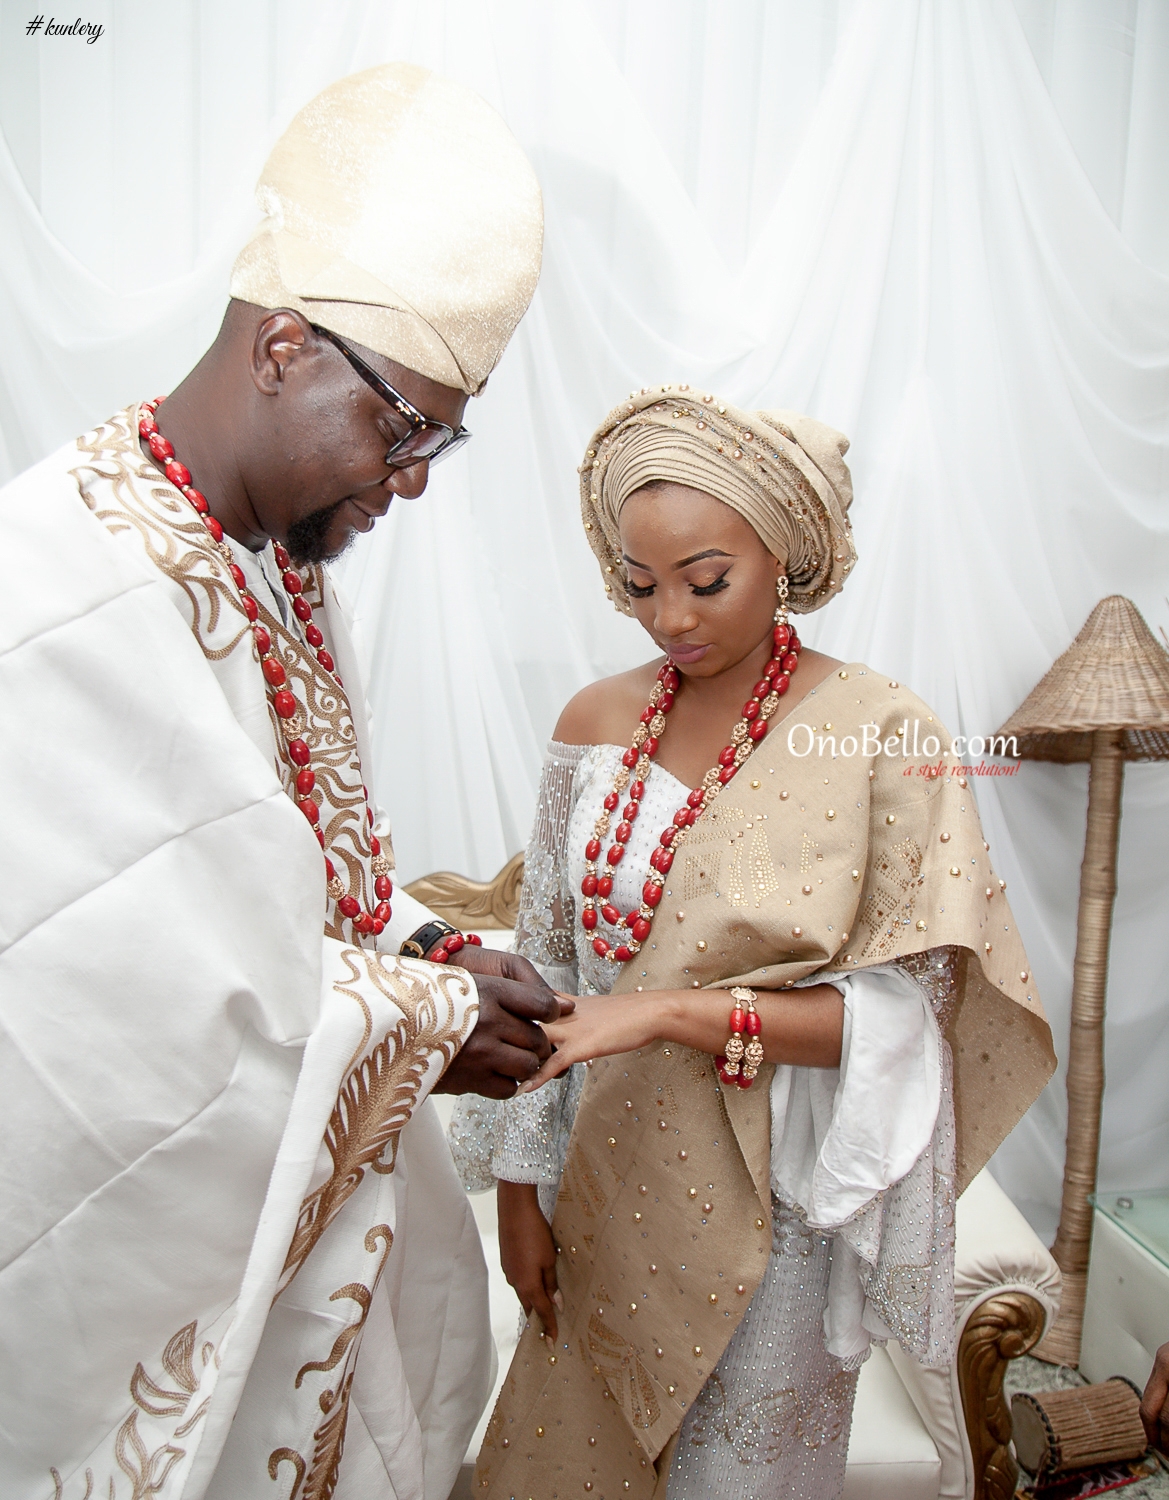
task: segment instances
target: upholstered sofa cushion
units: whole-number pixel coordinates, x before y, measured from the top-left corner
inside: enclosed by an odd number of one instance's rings
[[[886,1352],[877,1347],[860,1370],[843,1494],[845,1500],[938,1500],[941,1464],[937,1449]]]

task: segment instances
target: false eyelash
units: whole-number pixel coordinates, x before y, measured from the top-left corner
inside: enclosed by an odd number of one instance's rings
[[[721,591],[729,586],[726,580],[726,573],[707,586],[692,586],[692,592],[698,596],[709,596]],[[654,586],[638,586],[630,580],[626,583],[627,594],[632,598],[641,599],[649,597],[654,591]]]

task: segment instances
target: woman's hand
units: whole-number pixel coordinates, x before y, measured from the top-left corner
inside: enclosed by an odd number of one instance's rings
[[[555,1050],[534,1075],[518,1091],[529,1092],[565,1072],[575,1063],[635,1050],[666,1034],[666,1009],[662,999],[671,992],[651,992],[646,994],[628,993],[612,996],[577,996],[575,1012],[545,1024],[544,1028]]]
[[[562,1073],[575,1063],[636,1050],[658,1040],[674,1042],[718,1057],[726,1044],[730,1011],[734,1003],[728,990],[668,990],[576,997],[576,1012],[543,1024],[555,1051],[518,1090],[527,1093]],[[841,991],[829,982],[780,993],[757,990],[756,1001],[762,1024],[761,1038],[766,1062],[833,1069],[840,1066],[844,1008]]]
[[[563,1297],[558,1288],[556,1267],[557,1253],[550,1227],[539,1206],[537,1189],[534,1184],[513,1183],[501,1180],[497,1184],[498,1231],[501,1261],[506,1278],[517,1294],[527,1317],[534,1312],[540,1317],[546,1336],[555,1342],[557,1335],[556,1310],[563,1310]]]

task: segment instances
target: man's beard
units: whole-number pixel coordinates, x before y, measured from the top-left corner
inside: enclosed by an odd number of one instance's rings
[[[330,550],[328,544],[328,535],[337,512],[347,500],[343,499],[331,505],[313,511],[293,522],[288,529],[285,545],[295,564],[299,566],[328,562],[338,558],[351,544],[356,533],[351,527],[340,546]]]

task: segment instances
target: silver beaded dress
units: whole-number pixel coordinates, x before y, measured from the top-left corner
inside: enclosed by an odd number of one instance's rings
[[[941,1033],[953,987],[954,952],[939,948],[890,966],[831,978],[846,999],[841,1068],[776,1067],[772,1088],[772,1251],[766,1273],[728,1347],[685,1419],[673,1454],[668,1500],[832,1500],[841,1494],[857,1374],[873,1340],[895,1339],[924,1364],[944,1364],[953,1353],[954,1120],[948,1049]],[[585,872],[583,851],[620,764],[621,746],[567,746],[554,741],[548,746],[532,838],[527,851],[515,950],[533,962],[553,986],[568,993],[608,993],[617,970],[596,955],[576,916],[576,895]],[[579,1064],[559,1080],[503,1104],[466,1095],[456,1108],[450,1135],[456,1163],[468,1191],[489,1189],[497,1179],[536,1184],[542,1209],[550,1221],[586,1070]],[[623,863],[617,867],[612,901],[622,910],[634,909],[656,838],[689,790],[661,767],[653,768]]]

